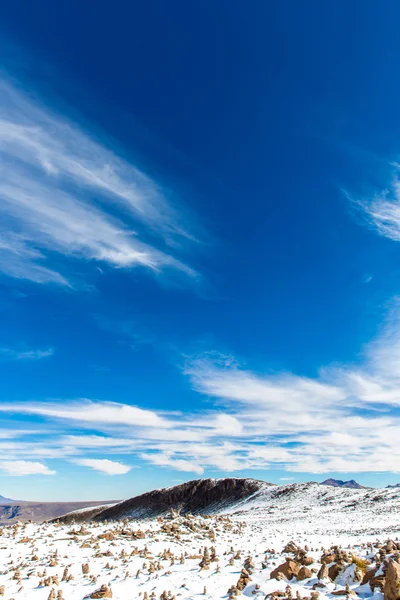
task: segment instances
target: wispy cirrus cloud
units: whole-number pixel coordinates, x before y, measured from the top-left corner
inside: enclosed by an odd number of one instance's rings
[[[393,162],[389,165],[391,170],[390,181],[383,189],[373,191],[367,196],[362,196],[346,191],[344,192],[350,203],[358,209],[358,214],[362,215],[364,220],[364,224],[373,229],[380,235],[396,242],[400,242],[400,164]],[[365,280],[367,283],[372,279],[372,275],[367,275]]]
[[[65,286],[72,285],[64,259],[92,261],[105,264],[112,268],[128,268],[140,266],[156,273],[170,267],[192,278],[196,272],[173,255],[170,250],[196,240],[184,223],[181,211],[177,211],[167,199],[163,191],[153,180],[76,124],[34,101],[32,97],[4,78],[0,80],[0,132],[2,171],[0,181],[0,208],[3,226],[0,230],[0,270],[10,276],[42,283],[54,283]]]
[[[52,348],[44,349],[18,350],[10,348],[0,348],[0,358],[2,357],[9,360],[38,360],[52,356],[54,354],[54,350]]]
[[[394,241],[400,241],[400,182],[398,174],[400,167],[396,165],[396,168],[391,186],[373,197],[372,200],[358,201],[358,203],[364,210],[368,220],[369,224],[375,228],[379,234]]]

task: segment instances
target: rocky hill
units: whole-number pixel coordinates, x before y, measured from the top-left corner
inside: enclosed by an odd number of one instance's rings
[[[312,527],[313,531],[322,535],[336,534],[342,532],[362,535],[366,533],[391,535],[398,527],[398,516],[400,508],[400,488],[378,489],[363,488],[359,489],[328,486],[313,482],[292,484],[279,486],[252,479],[226,478],[228,479],[209,479],[192,481],[170,488],[155,490],[107,507],[103,510],[81,510],[62,517],[63,522],[80,522],[93,520],[98,522],[131,519],[139,520],[167,514],[172,509],[176,512],[209,515],[228,515],[251,522],[257,527],[278,533],[307,531]]]
[[[111,520],[120,520],[126,518],[142,519],[166,514],[172,509],[183,514],[187,513],[200,514],[215,514],[224,510],[228,510],[239,503],[248,499],[262,490],[275,486],[271,484],[254,479],[230,478],[222,479],[207,479],[195,480],[173,487],[154,490],[108,507],[96,515],[88,515],[87,511],[80,511],[71,515],[67,515],[63,520],[87,521],[88,517],[96,521]]]

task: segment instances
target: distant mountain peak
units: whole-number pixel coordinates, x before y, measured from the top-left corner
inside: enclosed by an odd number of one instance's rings
[[[3,496],[1,494],[0,497],[0,504],[5,504],[10,502],[14,502],[15,501],[11,499]]]
[[[395,484],[386,486],[388,488],[400,488],[400,483]]]
[[[329,478],[320,483],[322,484],[320,485],[328,485],[334,487],[346,488],[353,489],[365,489],[365,486],[363,486],[354,480],[350,480],[346,481],[330,478]]]

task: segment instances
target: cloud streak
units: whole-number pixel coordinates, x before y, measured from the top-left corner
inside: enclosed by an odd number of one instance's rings
[[[118,462],[107,459],[78,459],[73,462],[78,465],[88,467],[99,472],[103,473],[107,475],[122,475],[126,474],[130,471],[132,467],[123,464]]]
[[[54,350],[52,348],[44,349],[40,349],[20,351],[14,349],[6,348],[0,348],[0,356],[3,356],[3,358],[11,360],[38,360],[52,356],[54,354]]]
[[[158,467],[201,475],[207,470],[229,473],[276,469],[294,472],[334,473],[378,471],[397,472],[400,461],[399,437],[400,433],[400,378],[398,367],[400,356],[400,308],[396,306],[380,336],[366,347],[361,363],[322,368],[318,377],[310,378],[291,373],[257,373],[243,367],[233,358],[212,353],[192,358],[185,363],[184,373],[197,393],[208,397],[207,410],[185,411],[178,415],[173,411],[147,410],[138,406],[112,402],[88,400],[20,403],[1,403],[0,412],[18,415],[18,427],[28,429],[23,420],[33,415],[47,424],[57,422],[59,436],[34,434],[17,442],[10,436],[0,441],[0,452],[6,452],[10,460],[51,457],[77,461],[93,469],[95,465],[113,469],[107,462],[87,462],[92,461],[109,461],[124,465],[144,462]]]
[[[395,170],[391,186],[387,189],[378,194],[371,200],[358,202],[364,210],[370,225],[374,227],[379,234],[394,241],[400,241],[400,182],[398,174],[400,167],[395,164]]]
[[[78,126],[35,102],[23,92],[3,78],[0,82],[0,130],[2,173],[0,181],[0,208],[3,226],[0,230],[0,270],[9,276],[41,283],[54,283],[64,286],[72,285],[65,259],[93,261],[107,265],[111,268],[129,268],[140,266],[156,273],[169,268],[191,277],[196,275],[195,271],[171,254],[169,247],[180,248],[189,241],[194,242],[196,238],[183,226],[181,215],[170,204],[159,186],[129,162],[123,159]]]
[[[0,470],[10,476],[44,475],[46,476],[55,475],[57,472],[50,470],[47,466],[42,463],[30,461],[20,460],[0,460]]]

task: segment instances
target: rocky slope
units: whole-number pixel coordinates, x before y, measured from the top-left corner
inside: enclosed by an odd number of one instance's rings
[[[323,486],[317,483],[310,483],[293,484],[262,489],[252,497],[233,506],[229,510],[220,512],[242,517],[278,533],[291,532],[300,534],[311,529],[316,533],[323,535],[338,535],[342,533],[357,535],[390,535],[399,530],[400,488],[382,489],[354,489]]]

